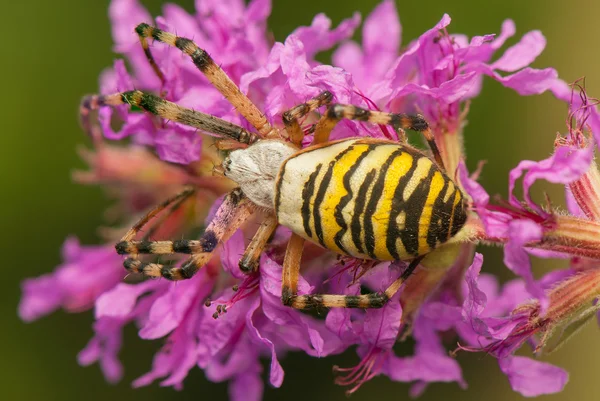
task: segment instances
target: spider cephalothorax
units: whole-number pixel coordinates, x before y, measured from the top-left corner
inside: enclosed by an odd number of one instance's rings
[[[259,206],[269,209],[273,209],[274,201],[274,191],[276,179],[279,172],[280,168],[286,159],[298,151],[298,148],[286,142],[278,140],[261,140],[247,148],[233,151],[224,161],[222,166],[224,175],[239,184],[242,191],[252,202]]]
[[[420,115],[395,114],[363,109],[352,105],[332,104],[333,96],[328,90],[282,114],[285,131],[273,127],[259,110],[239,89],[206,52],[191,41],[141,23],[136,30],[149,61],[158,75],[162,76],[148,48],[147,39],[151,38],[178,48],[191,57],[195,65],[257,131],[252,132],[222,119],[183,107],[152,94],[140,91],[131,91],[107,95],[97,95],[84,98],[81,111],[84,128],[90,130],[89,115],[91,110],[104,106],[132,105],[163,118],[193,127],[239,144],[216,170],[240,185],[228,194],[199,240],[156,241],[134,240],[146,222],[166,208],[175,206],[192,195],[195,189],[188,189],[159,205],[140,220],[116,246],[117,252],[129,256],[123,264],[129,271],[172,280],[189,279],[209,261],[215,248],[227,239],[259,208],[266,210],[266,216],[241,258],[239,265],[243,272],[256,271],[260,256],[278,225],[283,224],[293,231],[283,263],[282,302],[295,308],[324,307],[381,307],[394,295],[424,257],[444,242],[455,241],[466,220],[466,201],[462,192],[445,171],[441,157],[427,123]],[[300,261],[305,238],[339,254],[365,259],[411,261],[403,274],[383,292],[352,296],[323,294],[297,295]],[[400,133],[405,129],[420,131],[428,142],[433,155],[433,160],[404,141],[397,142],[372,138],[354,138],[331,142],[328,135],[342,118],[392,126]],[[313,128],[314,140],[308,148],[300,149],[304,134],[298,119],[326,105],[327,109]],[[145,262],[138,260],[138,254],[169,254],[174,253],[191,254],[179,267]]]

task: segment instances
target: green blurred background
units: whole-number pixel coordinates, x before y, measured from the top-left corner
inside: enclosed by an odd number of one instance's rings
[[[133,326],[128,329],[122,354],[127,376],[118,386],[106,384],[97,365],[86,368],[78,367],[75,357],[91,336],[92,312],[70,315],[60,312],[31,324],[21,323],[16,314],[21,279],[51,271],[60,261],[59,250],[66,235],[77,234],[85,244],[97,241],[95,230],[108,203],[98,188],[72,185],[69,172],[84,165],[75,154],[75,146],[88,143],[77,122],[77,105],[82,94],[97,92],[97,78],[102,69],[112,64],[111,39],[107,14],[108,1],[27,0],[3,3],[1,83],[4,94],[0,99],[4,127],[0,136],[0,167],[2,195],[0,242],[3,246],[3,271],[0,311],[3,317],[0,341],[3,346],[0,369],[0,396],[6,400],[148,400],[227,399],[226,385],[208,383],[197,368],[190,373],[183,392],[155,385],[137,390],[130,389],[130,381],[150,369],[152,355],[161,343],[138,340]],[[453,19],[450,31],[472,35],[498,32],[505,17],[515,19],[519,35],[533,29],[541,29],[548,41],[546,50],[533,66],[539,67],[554,66],[565,80],[572,81],[586,74],[589,93],[600,94],[600,54],[597,43],[597,22],[600,15],[600,2],[588,0],[508,1],[433,1],[397,2],[403,27],[404,44],[432,26],[446,11]],[[488,160],[482,180],[489,192],[506,195],[507,171],[524,158],[538,160],[550,155],[556,131],[565,131],[566,106],[549,95],[524,98],[487,80],[482,95],[472,103],[466,137],[470,168],[480,159]],[[345,400],[343,389],[333,385],[332,365],[351,366],[359,362],[353,351],[341,356],[319,360],[292,354],[281,360],[287,376],[280,390],[266,389],[265,400]],[[542,398],[551,400],[599,400],[600,394],[597,379],[600,368],[600,342],[595,322],[546,360],[566,368],[572,375],[564,393]],[[523,398],[513,392],[491,356],[463,353],[458,357],[470,389],[463,391],[455,384],[432,384],[421,400],[510,400]],[[325,11],[336,23],[356,10],[366,16],[378,0],[347,0],[343,2],[317,0],[275,1],[269,26],[280,41],[298,25],[307,25],[316,13]],[[366,384],[351,398],[356,401],[406,399],[409,386],[379,377]],[[502,266],[500,249],[483,249],[487,260],[484,269],[511,278]],[[559,187],[536,185],[534,192],[548,191],[556,202],[563,200]],[[160,13],[161,0],[143,0],[154,15]],[[536,275],[562,265],[536,262]],[[194,0],[179,0],[191,12]]]

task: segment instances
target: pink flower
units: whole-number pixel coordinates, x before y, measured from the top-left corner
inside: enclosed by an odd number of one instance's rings
[[[449,357],[440,336],[452,330],[471,348],[483,348],[495,355],[515,390],[527,396],[560,391],[566,382],[566,372],[544,363],[512,355],[517,348],[573,315],[555,289],[588,283],[593,293],[597,266],[591,246],[577,253],[572,242],[581,221],[588,234],[600,226],[592,204],[583,202],[580,193],[599,189],[591,175],[581,181],[590,168],[593,150],[571,134],[551,158],[541,162],[523,161],[510,175],[511,202],[503,207],[491,205],[487,193],[465,170],[462,138],[467,102],[478,97],[485,75],[525,96],[549,91],[566,101],[565,87],[552,68],[539,70],[528,67],[545,47],[545,38],[535,30],[498,56],[499,50],[516,31],[512,20],[505,21],[499,34],[472,37],[448,33],[450,19],[446,14],[434,27],[400,49],[401,26],[392,0],[384,0],[364,21],[362,46],[350,40],[361,21],[356,14],[334,27],[325,15],[316,16],[310,26],[297,28],[283,43],[271,43],[265,23],[272,7],[269,0],[199,0],[193,16],[172,3],[164,7],[162,16],[153,19],[137,0],[112,0],[109,11],[116,53],[124,57],[100,75],[100,92],[105,94],[136,89],[153,92],[175,103],[219,117],[252,131],[250,126],[181,52],[158,42],[149,44],[158,68],[151,66],[133,29],[141,21],[192,39],[206,50],[275,127],[281,127],[282,112],[328,89],[335,101],[383,111],[423,113],[431,125],[447,169],[472,198],[475,213],[470,218],[465,238],[505,243],[505,264],[525,281],[509,284],[500,292],[492,276],[478,276],[483,261],[471,242],[450,245],[446,259],[423,260],[423,267],[383,309],[375,310],[332,309],[323,320],[281,305],[282,253],[291,232],[281,226],[260,260],[259,270],[245,276],[237,266],[251,224],[234,234],[198,274],[186,282],[144,281],[134,275],[127,278],[112,244],[122,235],[123,228],[102,231],[109,245],[83,248],[69,239],[65,245],[65,263],[52,274],[25,281],[19,313],[24,320],[33,320],[58,308],[76,312],[95,307],[94,336],[77,358],[83,366],[98,362],[109,382],[120,380],[123,370],[118,358],[125,325],[136,324],[141,339],[165,341],[148,372],[132,383],[142,387],[160,379],[160,385],[181,389],[189,371],[198,366],[212,382],[228,381],[231,400],[261,400],[263,389],[261,358],[269,358],[268,381],[274,388],[283,385],[286,352],[302,352],[315,358],[335,354],[355,346],[361,360],[352,368],[337,368],[337,383],[353,391],[380,373],[395,381],[414,382],[411,395],[418,395],[432,382],[454,382],[466,387],[458,361]],[[208,212],[207,225],[221,202],[214,200],[232,185],[209,174],[219,159],[207,141],[191,128],[125,106],[98,110],[100,127],[92,133],[95,150],[82,152],[92,171],[75,173],[77,182],[101,185],[118,199],[112,215],[130,225],[148,208],[190,185],[202,191],[170,215],[158,217],[161,224],[144,232],[150,238],[194,237]],[[356,260],[333,262],[331,254],[307,245],[298,286],[299,294],[322,293],[360,294],[361,287],[375,292],[385,289],[400,273],[405,263],[381,263]],[[530,201],[529,188],[538,178],[569,186],[578,216],[560,216]],[[584,273],[567,277],[571,270],[536,280],[530,272],[529,255],[533,252],[549,257],[570,252],[581,259],[571,264]],[[331,140],[357,136],[399,139],[389,128],[356,121],[343,121],[332,131]],[[410,335],[416,340],[414,356],[398,357],[392,348],[399,338]],[[320,51],[334,49],[332,65],[322,64],[314,58]],[[523,177],[524,205],[511,194],[517,180]],[[597,128],[600,120],[582,97],[580,107],[591,110],[585,120]],[[306,134],[304,145],[311,143],[310,127],[316,116],[311,115],[301,122]],[[579,301],[593,311],[589,290]],[[109,145],[104,141],[128,138],[127,145]],[[535,302],[523,306],[524,299],[533,297]],[[545,314],[554,321],[539,323]]]
[[[70,238],[65,241],[62,252],[64,263],[52,273],[33,279],[26,279],[22,285],[23,295],[19,307],[19,314],[22,319],[28,321],[33,321],[58,309],[62,308],[70,312],[80,312],[91,308],[98,297],[121,281],[125,275],[123,271],[119,266],[121,258],[115,254],[112,246],[95,246],[81,247],[77,239]]]
[[[545,39],[539,31],[532,31],[523,36],[520,42],[507,49],[497,60],[491,61],[493,56],[515,32],[514,22],[506,20],[498,37],[491,35],[476,36],[469,40],[466,36],[448,34],[447,29],[452,19],[445,14],[438,24],[415,40],[407,44],[403,53],[398,52],[401,27],[392,1],[383,1],[365,22],[362,49],[355,42],[347,42],[334,53],[333,62],[351,73],[356,86],[355,91],[368,98],[370,105],[386,111],[399,112],[418,112],[424,115],[432,127],[448,170],[454,173],[462,152],[462,140],[460,133],[465,102],[480,94],[483,76],[489,76],[522,95],[538,94],[554,88],[557,72],[551,68],[539,70],[528,67],[545,47]],[[501,76],[500,72],[511,74]]]
[[[463,340],[473,345],[469,347],[461,346],[460,349],[472,351],[482,350],[498,358],[500,369],[507,377],[513,389],[525,396],[534,396],[553,393],[561,391],[568,379],[567,372],[550,364],[513,354],[524,342],[531,341],[534,334],[545,329],[546,320],[532,321],[539,313],[539,303],[528,304],[530,298],[527,292],[523,281],[517,280],[507,283],[500,293],[496,279],[490,275],[479,275],[481,263],[473,265],[468,271],[466,277],[465,300],[462,306],[463,321],[457,327],[457,331]],[[544,290],[549,290],[566,277],[570,276],[572,271],[547,274],[541,281]],[[557,302],[551,295],[551,307],[547,318],[561,319],[555,311]],[[511,310],[511,314],[506,316]]]
[[[599,226],[595,213],[600,185],[600,175],[592,160],[594,151],[592,141],[584,132],[598,115],[596,104],[589,101],[584,88],[576,83],[571,94],[571,110],[567,123],[569,134],[557,137],[555,154],[541,162],[523,161],[509,174],[509,203],[498,205],[490,204],[488,194],[467,173],[463,164],[460,168],[461,180],[474,202],[475,208],[483,224],[482,239],[504,243],[504,264],[525,280],[506,285],[502,295],[496,290],[481,291],[477,282],[478,270],[467,273],[468,294],[462,311],[468,325],[460,334],[471,346],[461,348],[469,350],[482,350],[499,358],[500,368],[508,377],[513,389],[528,397],[560,391],[567,382],[568,374],[563,370],[543,362],[512,355],[525,343],[531,344],[535,353],[550,352],[561,344],[583,324],[598,312],[597,299],[600,294],[598,283],[600,269],[597,261],[598,235]],[[564,185],[567,191],[569,214],[556,212],[550,203],[544,207],[534,203],[530,196],[530,188],[537,179]],[[571,269],[553,271],[539,280],[534,279],[531,269],[530,255],[546,258],[571,258]],[[525,202],[520,202],[514,194],[515,182],[522,177]]]

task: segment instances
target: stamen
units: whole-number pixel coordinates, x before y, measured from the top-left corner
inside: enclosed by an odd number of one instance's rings
[[[350,284],[351,285],[355,284],[362,276],[374,267],[381,262],[373,260],[359,259],[351,257],[342,256],[338,256],[338,264],[335,269],[337,270],[330,277],[324,281],[325,284],[337,277],[339,279],[344,272],[350,272],[353,276],[352,280]]]
[[[333,366],[333,372],[336,374],[349,372],[347,374],[336,377],[335,384],[342,386],[354,386],[347,390],[346,395],[350,395],[359,389],[363,384],[379,374],[382,366],[385,360],[385,355],[382,349],[377,347],[372,347],[365,357],[361,360],[359,364],[351,368],[341,368],[338,366]]]
[[[216,304],[216,312],[212,315],[215,319],[224,314],[238,302],[254,294],[259,288],[259,273],[257,272],[245,277],[243,281],[239,284],[234,285],[232,288],[234,295],[228,301]],[[210,307],[213,303],[207,299],[204,306]]]

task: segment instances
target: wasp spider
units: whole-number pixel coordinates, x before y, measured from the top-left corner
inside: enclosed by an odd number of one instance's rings
[[[268,123],[267,119],[205,51],[190,40],[142,23],[135,28],[148,59],[160,79],[165,80],[148,47],[149,38],[179,49],[190,57],[195,65],[235,108],[257,131],[252,132],[216,117],[182,107],[152,94],[137,90],[107,95],[88,96],[82,100],[81,113],[84,128],[90,130],[89,112],[103,106],[132,105],[163,118],[190,126],[216,135],[235,148],[216,170],[240,185],[228,194],[213,219],[199,239],[170,241],[136,241],[135,236],[150,219],[168,207],[182,202],[195,192],[189,189],[159,205],[140,220],[116,245],[117,253],[130,256],[123,262],[127,270],[151,277],[163,277],[170,280],[190,279],[208,261],[217,246],[228,239],[254,211],[260,208],[267,211],[267,217],[257,231],[238,264],[243,272],[256,271],[261,254],[279,223],[293,231],[285,254],[282,277],[282,302],[294,308],[329,307],[370,308],[382,307],[398,290],[423,258],[442,243],[455,240],[467,218],[467,202],[458,185],[447,175],[439,152],[427,122],[419,115],[395,114],[367,110],[351,105],[331,104],[332,94],[327,91],[283,113],[284,132]],[[365,259],[411,261],[401,276],[384,291],[356,296],[325,294],[297,295],[297,287],[301,257],[305,239],[339,254]],[[342,118],[392,126],[404,138],[403,129],[417,130],[423,134],[433,154],[433,159],[406,143],[372,138],[356,138],[329,142],[329,133]],[[298,120],[321,106],[328,108],[314,127],[314,142],[301,150],[304,134]],[[145,263],[136,258],[140,254],[170,254],[175,253],[192,255],[179,266]]]

